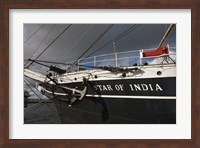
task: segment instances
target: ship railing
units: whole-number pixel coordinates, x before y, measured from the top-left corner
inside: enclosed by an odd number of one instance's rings
[[[77,62],[77,66],[73,66],[72,69],[78,71],[82,69],[93,69],[96,67],[111,66],[116,67],[135,66],[143,65],[147,64],[150,65],[160,61],[158,59],[165,57],[163,56],[167,56],[171,57],[172,61],[176,61],[176,47],[170,47],[168,55],[164,55],[152,57],[148,57],[142,58],[140,56],[140,52],[143,51],[148,51],[155,50],[155,48],[128,51],[115,53],[99,55],[91,57],[85,58],[80,59],[76,61],[75,60],[68,63],[72,63]],[[160,64],[159,62],[158,64]]]

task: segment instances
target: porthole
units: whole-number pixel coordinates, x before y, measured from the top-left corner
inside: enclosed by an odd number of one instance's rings
[[[123,73],[122,76],[125,77],[126,77],[126,73]]]
[[[157,75],[161,75],[162,73],[163,72],[159,71],[158,70]]]

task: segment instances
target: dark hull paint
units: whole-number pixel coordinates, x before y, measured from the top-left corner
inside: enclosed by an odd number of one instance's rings
[[[87,94],[98,95],[112,95],[139,96],[176,96],[176,77],[171,77],[167,78],[154,78],[134,79],[128,79],[112,80],[92,81],[88,81],[87,84]],[[77,90],[81,90],[85,87],[84,86],[81,82],[73,82],[75,83],[62,84],[68,87],[75,88],[79,89]],[[135,89],[134,85],[135,84],[140,87]]]
[[[92,98],[84,98],[81,103],[77,105],[69,108],[67,102],[58,99],[54,99],[56,106],[60,113],[61,118],[63,123],[92,124],[176,124],[176,100],[162,100],[153,99],[155,100],[139,99],[118,99],[98,98],[100,99]]]
[[[87,94],[98,95],[116,95],[135,96],[176,96],[176,77],[171,77],[167,78],[156,78],[136,79],[125,79],[113,80],[93,81],[89,81],[87,84]],[[73,88],[77,87],[77,89],[82,90],[84,87],[81,81],[76,83],[63,84],[69,87]],[[134,84],[138,85],[139,86],[141,90],[137,89],[138,90],[135,89]],[[141,84],[142,85],[147,85],[142,88]],[[163,90],[162,91],[159,89],[158,90],[159,87]],[[147,90],[143,90],[143,88],[145,89],[149,89]],[[96,86],[101,86],[101,88]],[[156,87],[157,85],[157,89],[156,91]],[[151,87],[149,86],[150,84],[151,86]],[[108,87],[109,85],[110,87],[110,88]]]
[[[61,96],[57,96],[54,101],[62,119],[62,123],[69,124],[75,123],[80,124],[176,124],[176,99],[149,99],[147,98],[143,99],[111,98],[106,98],[84,97],[81,102],[71,107],[67,106],[69,102],[65,101],[66,97]],[[88,89],[86,94],[103,95],[112,95],[135,96],[170,96],[176,97],[176,78],[174,77],[172,78],[164,78],[142,79],[131,79],[102,81],[92,81],[87,83]],[[130,84],[151,84],[153,88],[157,83],[161,87],[163,91],[157,90],[152,91],[149,87],[148,91],[131,91]],[[110,85],[113,90],[106,90],[102,91],[94,89],[94,85]],[[67,86],[73,88],[78,87],[76,88],[80,90],[84,88],[83,84],[79,82],[80,83],[76,83],[64,84]],[[120,84],[124,85],[123,86],[123,90],[118,91],[114,90],[116,85]]]

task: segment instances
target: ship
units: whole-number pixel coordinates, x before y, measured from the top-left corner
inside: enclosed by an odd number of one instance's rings
[[[173,48],[168,45],[160,46],[152,49],[143,49],[131,51],[114,53],[86,58],[71,62],[65,70],[52,65],[45,65],[43,61],[29,59],[30,62],[48,67],[50,72],[45,75],[31,70],[27,68],[24,69],[24,76],[37,81],[36,88],[44,95],[51,99],[55,104],[61,118],[62,124],[176,124],[176,63],[173,57],[176,53],[172,52]]]

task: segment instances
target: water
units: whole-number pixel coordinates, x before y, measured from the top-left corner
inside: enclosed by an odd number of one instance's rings
[[[27,108],[25,108],[24,113],[24,124],[61,124],[61,120],[58,112],[56,108],[54,103],[52,102],[50,103],[29,103]]]
[[[98,100],[92,99],[93,100],[84,99],[81,103],[76,106],[72,107],[68,107],[66,102],[59,103],[59,101],[52,102],[48,103],[29,103],[27,108],[25,108],[24,120],[24,124],[63,124],[61,123],[68,124],[115,124],[150,124],[154,123],[157,124],[176,124],[176,100],[152,100],[130,99],[125,100],[123,99],[117,99],[114,101],[111,99],[106,99],[106,104],[102,102],[98,102]],[[56,105],[53,103],[57,102]]]

